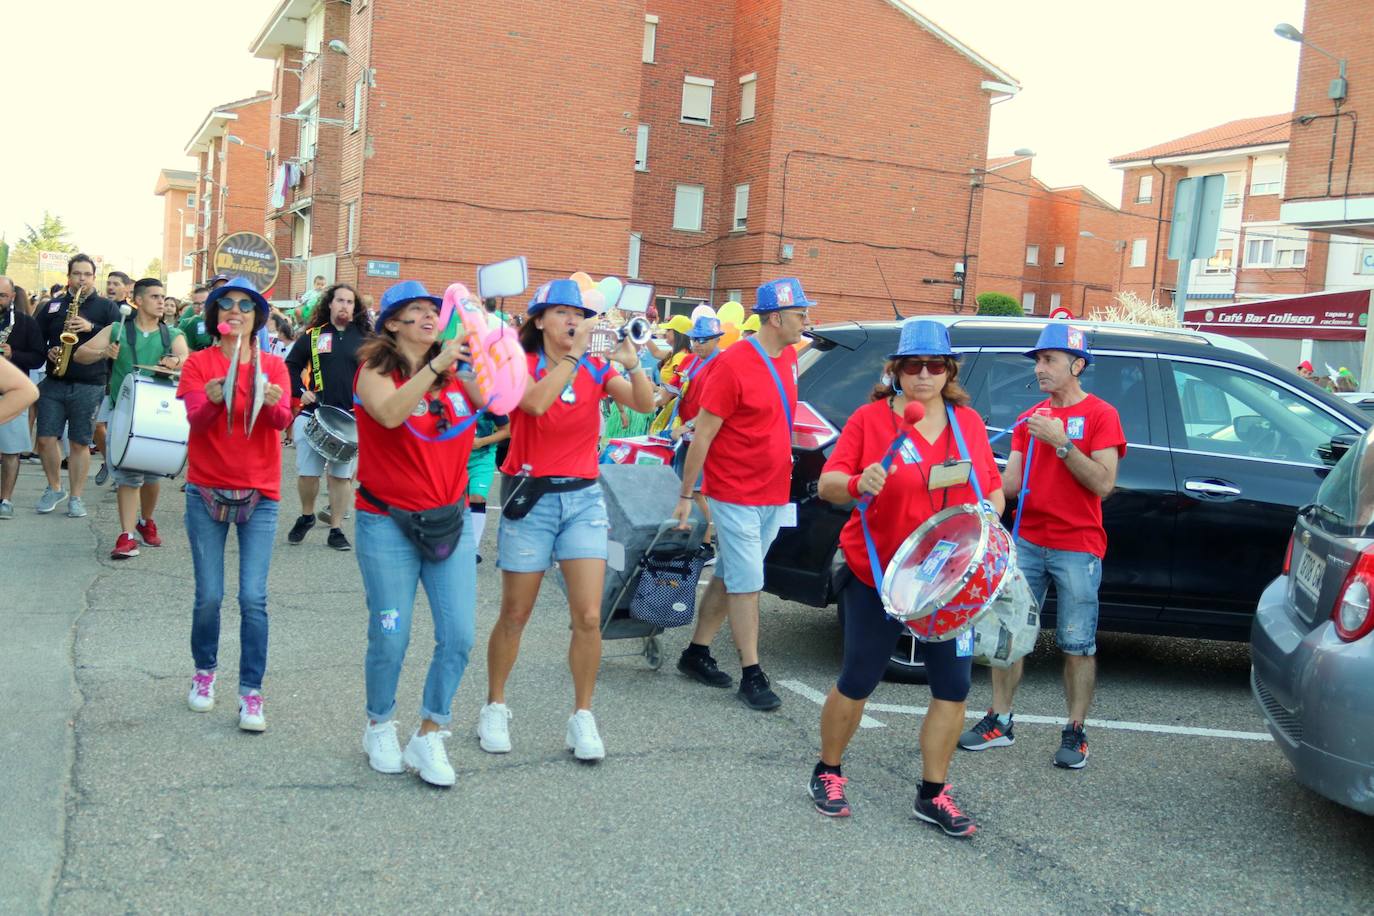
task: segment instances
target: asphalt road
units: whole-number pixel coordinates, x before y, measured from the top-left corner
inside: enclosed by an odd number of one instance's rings
[[[812,811],[803,787],[816,753],[819,709],[805,693],[828,691],[838,669],[838,632],[832,614],[764,599],[763,660],[785,702],[776,714],[750,712],[729,692],[697,686],[672,669],[688,631],[666,633],[667,663],[655,673],[638,657],[606,658],[595,703],[609,757],[596,767],[576,764],[562,746],[572,689],[565,664],[567,621],[555,587],[545,588],[509,690],[515,751],[499,758],[478,751],[472,729],[485,687],[485,635],[493,620],[500,578],[489,562],[480,567],[477,648],[456,700],[451,752],[459,783],[449,792],[369,770],[361,748],[365,621],[355,557],[327,549],[320,526],[299,548],[285,544],[295,493],[287,492],[269,589],[272,624],[263,736],[238,732],[233,699],[237,657],[237,609],[225,603],[220,702],[210,715],[188,712],[191,565],[180,519],[183,495],[168,486],[158,518],[167,546],[119,563],[106,559],[117,530],[113,493],[91,489],[86,521],[27,512],[42,486],[37,467],[24,466],[14,521],[0,523],[6,566],[4,612],[10,617],[0,680],[5,758],[17,791],[6,795],[0,847],[0,911],[61,913],[478,911],[1213,912],[1357,913],[1374,909],[1372,822],[1301,789],[1277,748],[1265,741],[1091,729],[1092,763],[1081,773],[1052,768],[1058,726],[1021,723],[1015,748],[957,756],[951,780],[982,828],[971,842],[947,839],[908,814],[918,777],[917,714],[874,711],[845,759],[854,817],[831,822]],[[1093,715],[1102,719],[1252,732],[1264,731],[1247,689],[1248,659],[1244,645],[1106,635],[1101,639],[1101,684]],[[1029,664],[1018,712],[1058,717],[1063,709],[1057,659],[1043,642]],[[431,634],[422,610],[401,687],[402,730],[413,728]],[[925,706],[924,687],[883,684],[873,701],[899,707]],[[972,708],[991,696],[986,671],[976,670]],[[605,644],[607,655],[640,648],[622,640]],[[734,657],[725,635],[715,655]]]

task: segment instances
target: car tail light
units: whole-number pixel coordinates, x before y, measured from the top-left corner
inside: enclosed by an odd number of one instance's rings
[[[1286,550],[1282,567],[1282,575],[1286,576],[1290,574],[1292,557],[1296,532],[1296,529],[1293,534],[1290,534],[1290,538]]]
[[[1332,618],[1338,636],[1347,643],[1359,640],[1374,630],[1374,610],[1371,606],[1371,598],[1374,593],[1374,548],[1366,548],[1345,580],[1334,607]]]

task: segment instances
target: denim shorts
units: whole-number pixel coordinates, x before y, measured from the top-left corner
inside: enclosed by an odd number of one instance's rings
[[[780,528],[788,509],[788,505],[766,506],[741,505],[720,501],[706,497],[716,531],[718,549],[715,576],[721,578],[727,594],[747,594],[761,592],[764,584],[764,559]]]
[[[546,571],[555,560],[607,559],[609,522],[600,483],[582,489],[558,493],[545,493],[524,518],[513,521],[502,515],[498,535],[498,569],[519,573]]]
[[[115,487],[142,487],[149,484],[158,484],[162,478],[158,475],[130,469],[126,470],[119,468],[110,468]]]
[[[89,446],[93,441],[94,419],[104,394],[103,385],[67,382],[56,378],[45,378],[39,387],[40,397],[36,405],[36,433],[39,438],[61,438],[64,426],[66,427],[70,443]]]
[[[294,419],[292,433],[296,446],[296,464],[298,477],[323,477],[327,468],[329,477],[340,479],[352,479],[356,466],[356,453],[352,460],[345,462],[329,461],[312,446],[305,434],[305,429],[311,419],[310,415],[300,414]]]
[[[1026,579],[1032,593],[1043,608],[1049,585],[1053,581],[1056,594],[1056,641],[1061,650],[1068,655],[1090,656],[1095,654],[1099,607],[1098,591],[1101,579],[1101,560],[1092,553],[1059,550],[1037,546],[1019,537],[1016,543],[1018,566]]]

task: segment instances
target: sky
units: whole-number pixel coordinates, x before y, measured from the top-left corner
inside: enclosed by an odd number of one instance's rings
[[[0,229],[13,245],[48,210],[64,218],[77,245],[138,276],[161,251],[162,201],[152,194],[160,168],[193,169],[184,146],[212,107],[271,87],[271,62],[251,58],[247,48],[277,4],[276,0],[64,0],[62,17],[81,26],[55,30],[39,15],[8,17],[3,60],[12,138],[0,160]],[[1097,0],[908,0],[916,8],[1021,82],[1022,92],[992,109],[990,157],[1027,147],[1036,153],[1034,173],[1051,186],[1084,184],[1113,203],[1120,203],[1120,175],[1107,165],[1107,158],[1239,118],[1290,111],[1295,91],[1298,45],[1273,35],[1273,25],[1286,20],[1301,28],[1303,0],[1162,0],[1134,6]]]

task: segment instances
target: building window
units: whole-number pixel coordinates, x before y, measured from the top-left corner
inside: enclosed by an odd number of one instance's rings
[[[1256,230],[1259,237],[1248,238],[1246,242],[1244,267],[1251,268],[1299,269],[1306,267],[1307,237],[1280,233],[1275,227]]]
[[[655,63],[656,39],[656,31],[659,18],[654,15],[645,15],[642,55],[642,63]]]
[[[1029,245],[1026,249],[1025,263],[1028,265],[1038,265],[1039,245]]]
[[[629,236],[629,247],[627,269],[627,277],[633,279],[639,278],[641,246],[642,244],[642,235],[632,231]]]
[[[737,302],[742,304],[743,300],[743,289],[729,289],[726,293],[726,302]]]
[[[182,266],[186,268],[194,268],[194,255],[185,255],[182,260]]]
[[[647,163],[650,125],[646,124],[639,124],[637,128],[635,155],[635,170],[640,171],[648,171]]]
[[[736,185],[735,192],[732,231],[745,231],[747,227],[747,221],[750,185],[746,184]]]
[[[701,231],[704,199],[704,187],[693,185],[677,185],[676,189],[673,222],[673,229],[684,231]]]
[[[303,162],[309,162],[315,158],[318,133],[318,97],[313,97],[297,109],[299,129],[298,157]]]
[[[193,219],[192,222],[186,224],[184,228],[186,238],[194,238],[196,234],[196,227],[195,222]]]
[[[1284,175],[1284,161],[1264,163],[1256,162],[1252,168],[1250,190],[1250,196],[1275,195],[1281,193]]]
[[[193,193],[188,193],[186,197],[185,206],[190,209],[194,209],[196,205],[196,195]]]
[[[1049,307],[1051,312],[1061,307],[1062,297],[1060,293],[1053,293],[1050,297]]]
[[[312,10],[306,20],[305,38],[303,48],[305,58],[302,62],[302,67],[307,66],[319,57],[323,46],[324,20],[324,3],[319,3]]]
[[[740,104],[739,123],[755,120],[755,112],[757,77],[757,73],[750,73],[740,78]]]
[[[358,215],[358,201],[354,200],[347,203],[346,218],[346,230],[347,230],[345,251],[352,252],[357,251]]]
[[[1140,238],[1132,241],[1130,263],[1130,267],[1141,267],[1145,266],[1147,250],[1147,239]]]
[[[1055,266],[1063,266],[1065,262],[1065,246],[1061,245],[1055,246],[1054,253],[1054,262]]]
[[[292,230],[292,257],[306,259],[310,258],[311,226],[310,212],[309,208],[296,212]]]
[[[681,121],[688,123],[706,125],[711,124],[711,111],[714,80],[685,75],[683,87]]]
[[[353,102],[351,128],[352,132],[360,129],[362,121],[362,114],[365,79],[361,75],[355,83],[353,94]]]
[[[1244,173],[1228,172],[1225,176],[1225,186],[1223,200],[1223,207],[1229,208],[1239,206],[1242,199],[1242,191],[1244,183]]]
[[[1218,249],[1213,256],[1205,261],[1202,270],[1203,274],[1222,274],[1231,272],[1233,268],[1234,254],[1234,249],[1227,247]]]
[[[1027,314],[1034,314],[1036,296],[1034,292],[1024,292],[1022,299],[1022,304],[1023,312]]]
[[[1152,202],[1153,182],[1154,175],[1142,175],[1139,180],[1138,189],[1136,199],[1136,203],[1148,203]]]

